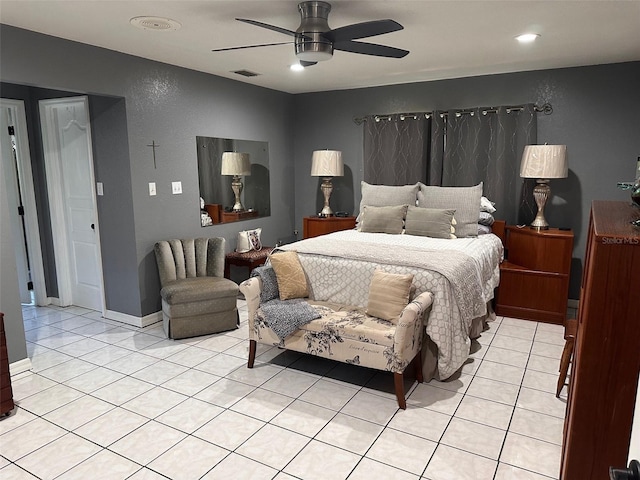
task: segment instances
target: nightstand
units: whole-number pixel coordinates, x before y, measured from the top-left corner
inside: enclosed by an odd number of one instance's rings
[[[507,226],[506,231],[506,260],[500,265],[500,282],[496,298],[496,311],[498,315],[558,324],[562,325],[566,319],[570,270],[574,237],[571,231],[555,229],[537,230],[526,227]]]
[[[346,217],[339,217],[334,216],[330,217],[303,217],[303,238],[309,238],[318,236],[338,231],[351,229],[355,228],[356,217],[352,216]]]

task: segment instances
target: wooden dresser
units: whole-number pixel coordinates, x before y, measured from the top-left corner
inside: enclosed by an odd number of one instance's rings
[[[571,263],[574,237],[571,231],[554,228],[540,231],[526,227],[506,226],[506,260],[500,266],[500,283],[496,298],[496,313],[499,315],[559,324],[563,324],[566,317]]]
[[[575,354],[571,372],[567,413],[565,421],[560,480],[601,480],[609,478],[609,466],[620,467],[627,465],[628,454],[640,366],[640,228],[630,225],[630,221],[640,218],[640,210],[626,202],[594,201],[592,206],[581,289]]]

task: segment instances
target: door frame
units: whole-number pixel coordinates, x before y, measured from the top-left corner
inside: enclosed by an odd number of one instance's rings
[[[55,120],[52,114],[52,107],[71,102],[83,102],[88,121],[87,123],[89,166],[95,229],[98,277],[101,291],[102,314],[104,317],[106,305],[99,226],[93,157],[93,151],[88,100],[88,96],[79,96],[54,99],[39,100],[39,106],[48,194],[50,205],[50,213],[53,238],[53,247],[56,264],[56,272],[58,284],[58,298],[61,306],[70,306],[73,300],[72,295],[69,243],[68,229],[64,199],[61,155],[54,129]]]
[[[44,269],[37,209],[36,204],[27,125],[26,120],[26,112],[23,100],[0,98],[0,106],[11,110],[13,114],[16,143],[18,154],[18,174],[23,203],[25,208],[24,217],[27,248],[30,259],[30,269],[34,292],[36,305],[44,306],[52,303],[47,295],[44,274]]]

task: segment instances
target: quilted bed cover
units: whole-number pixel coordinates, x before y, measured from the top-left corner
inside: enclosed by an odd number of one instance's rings
[[[487,315],[487,302],[491,300],[499,281],[499,265],[503,258],[503,247],[499,238],[492,234],[460,239],[437,239],[420,236],[359,232],[355,230],[345,230],[284,245],[280,249],[297,251],[311,287],[310,297],[316,300],[353,305],[366,306],[371,278],[376,267],[391,273],[410,273],[414,275],[415,296],[427,290],[433,293],[434,301],[426,325],[426,332],[438,348],[438,377],[443,380],[449,377],[459,369],[468,357],[471,343],[469,335],[473,319]]]

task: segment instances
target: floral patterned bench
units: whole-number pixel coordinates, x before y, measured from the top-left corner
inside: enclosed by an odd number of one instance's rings
[[[400,408],[406,409],[403,380],[403,371],[413,362],[417,382],[422,382],[422,362],[420,356],[423,334],[423,321],[433,301],[433,295],[429,292],[421,293],[404,308],[396,325],[388,321],[367,315],[363,306],[344,306],[325,301],[307,300],[317,310],[321,317],[302,326],[282,340],[274,332],[266,323],[260,305],[260,295],[262,284],[260,277],[253,277],[239,285],[247,301],[249,316],[249,332],[250,346],[248,368],[253,368],[257,343],[266,344],[356,365],[393,372],[394,376],[395,392]]]

